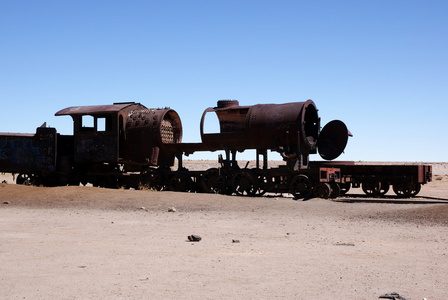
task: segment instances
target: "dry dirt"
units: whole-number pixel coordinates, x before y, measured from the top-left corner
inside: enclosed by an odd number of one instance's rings
[[[379,200],[355,196],[360,190],[351,190],[351,195],[333,200],[321,200],[295,201],[286,195],[252,198],[205,194],[104,189],[91,187],[60,187],[52,188],[19,186],[14,184],[0,184],[0,299],[376,299],[383,294],[396,292],[408,299],[448,299],[448,172],[445,164],[441,164],[440,171],[434,173],[439,179],[423,187],[418,198],[402,200],[391,197]],[[189,242],[187,237],[193,234],[202,236],[201,242]],[[11,183],[11,175],[5,175],[0,178]],[[168,212],[172,206],[176,212]]]

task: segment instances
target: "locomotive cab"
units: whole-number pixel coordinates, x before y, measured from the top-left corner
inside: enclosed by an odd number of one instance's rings
[[[74,132],[74,161],[77,163],[116,163],[119,161],[120,139],[120,132],[123,128],[123,115],[130,109],[139,104],[131,103],[122,103],[122,104],[91,106],[70,107],[57,112],[55,116],[69,115],[73,118]]]

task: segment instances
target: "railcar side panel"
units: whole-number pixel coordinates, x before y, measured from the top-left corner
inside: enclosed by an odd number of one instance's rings
[[[0,134],[0,171],[5,172],[19,173],[48,172],[52,172],[56,170],[56,160],[57,152],[56,148],[57,140],[57,136],[56,129],[52,128],[37,128],[36,134],[18,134],[4,133]]]

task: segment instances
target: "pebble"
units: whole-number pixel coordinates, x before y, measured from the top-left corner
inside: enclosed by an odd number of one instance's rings
[[[188,240],[191,242],[197,242],[201,241],[202,238],[198,235],[190,235],[189,237],[188,235]]]

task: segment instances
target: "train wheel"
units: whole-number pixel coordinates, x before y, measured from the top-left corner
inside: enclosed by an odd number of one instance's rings
[[[339,184],[337,183],[331,182],[333,183],[330,183],[331,188],[332,190],[330,196],[330,198],[337,198],[341,193],[341,189]]]
[[[147,169],[143,171],[142,171],[140,175],[139,186],[138,184],[139,189],[147,189],[162,190],[163,186],[162,178],[159,173],[156,169]]]
[[[329,198],[332,192],[332,190],[330,184],[326,183],[320,183],[315,186],[314,185],[313,192],[315,197],[317,197],[327,199]]]
[[[233,190],[237,195],[242,196],[255,196],[258,190],[258,185],[257,178],[251,173],[247,171],[239,171],[233,175],[232,180],[232,186]]]
[[[233,192],[232,186],[230,180],[226,175],[223,174],[219,176],[217,180],[217,190],[219,194],[227,195],[231,195]]]
[[[267,178],[264,176],[263,175],[259,175],[258,178],[258,190],[256,192],[255,196],[262,196],[266,193],[267,183]]]
[[[380,195],[383,196],[389,191],[390,187],[389,183],[387,182],[381,182],[381,188]]]
[[[411,184],[410,182],[404,182],[400,183],[395,183],[393,186],[393,190],[397,196],[405,198],[409,198],[410,197],[412,193],[412,189]]]
[[[312,194],[313,188],[311,180],[305,175],[301,174],[294,176],[291,181],[290,188],[290,192],[296,199],[305,198],[309,198]]]
[[[37,175],[33,174],[25,174],[21,173],[17,176],[16,183],[17,184],[18,184],[30,186],[34,185],[37,186],[40,184],[40,181]]]
[[[411,194],[411,198],[412,197],[416,196],[420,191],[421,189],[421,184],[419,183],[415,183],[411,186],[413,186]]]
[[[340,189],[340,193],[341,195],[345,195],[350,189],[351,187],[351,183],[343,183],[339,185]]]
[[[378,181],[368,181],[362,183],[362,189],[366,195],[373,197],[377,197],[385,194],[384,190],[382,187],[382,183]],[[386,192],[387,192],[389,188],[387,185],[387,189]]]
[[[414,196],[418,194],[421,188],[421,185],[417,183],[407,182],[403,182],[401,183],[395,183],[393,186],[393,190],[397,196],[405,198],[408,198]]]
[[[191,191],[193,187],[193,183],[191,177],[185,174],[175,174],[169,181],[168,186],[169,190],[181,192],[186,192]]]
[[[219,170],[216,168],[212,168],[203,173],[200,180],[200,181],[202,189],[205,193],[217,193],[218,191]]]

